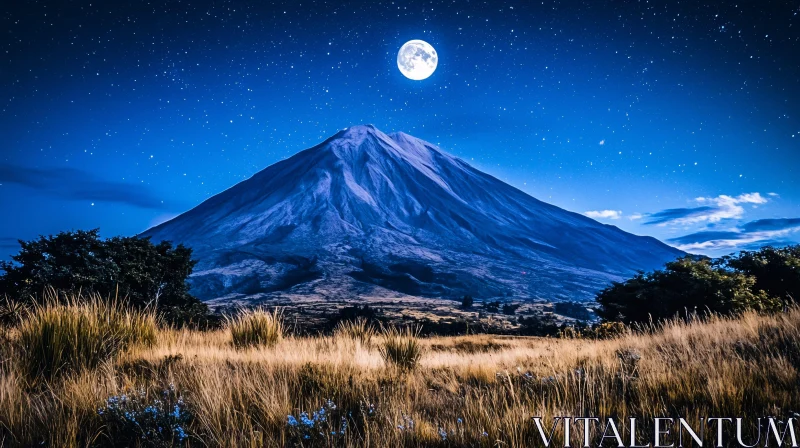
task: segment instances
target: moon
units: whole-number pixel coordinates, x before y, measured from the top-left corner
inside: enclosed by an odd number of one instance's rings
[[[405,43],[400,49],[397,56],[397,65],[401,73],[408,78],[412,80],[423,80],[431,76],[437,68],[438,62],[438,56],[436,50],[428,43],[422,40],[412,40]]]

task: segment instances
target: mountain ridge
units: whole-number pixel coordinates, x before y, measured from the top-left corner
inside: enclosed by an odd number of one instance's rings
[[[641,269],[653,269],[684,253],[652,238],[635,236],[582,215],[547,204],[441,150],[438,146],[401,132],[385,134],[370,124],[343,129],[319,144],[272,165],[179,216],[142,234],[192,246],[200,263],[191,281],[202,299],[267,298],[285,293],[328,296],[330,292],[369,296],[396,293],[434,297],[470,294],[480,297],[511,296],[550,299],[590,299],[601,287]]]

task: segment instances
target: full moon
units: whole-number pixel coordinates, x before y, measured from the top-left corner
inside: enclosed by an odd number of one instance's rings
[[[436,51],[431,45],[424,41],[420,40],[412,40],[405,43],[398,52],[397,59],[397,65],[402,74],[408,78],[414,80],[423,80],[431,76],[437,68],[438,62],[438,56]]]

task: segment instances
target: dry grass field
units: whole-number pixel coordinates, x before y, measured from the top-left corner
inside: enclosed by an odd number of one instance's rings
[[[121,338],[109,332],[107,341],[119,348],[88,367],[74,366],[44,375],[29,367],[33,357],[48,356],[30,349],[30,339],[37,334],[29,321],[4,330],[0,339],[0,446],[211,446],[215,447],[304,446],[485,446],[520,447],[541,444],[531,417],[576,416],[617,417],[685,417],[690,420],[708,416],[787,417],[800,410],[800,309],[773,316],[747,314],[734,318],[714,318],[706,322],[671,322],[644,334],[628,334],[612,340],[557,339],[486,336],[414,338],[413,332],[373,332],[350,328],[326,337],[275,337],[256,344],[233,345],[232,332],[245,331],[232,320],[228,329],[211,332],[157,328],[155,336]],[[59,344],[54,327],[63,324],[65,316],[52,309],[38,311],[51,313],[47,337]],[[75,328],[92,327],[91,319],[104,320],[104,313],[77,309],[70,312],[90,315]],[[146,325],[151,316],[127,316],[130,325]],[[405,364],[391,361],[410,355],[420,357]],[[249,326],[270,325],[268,316],[264,321]]]

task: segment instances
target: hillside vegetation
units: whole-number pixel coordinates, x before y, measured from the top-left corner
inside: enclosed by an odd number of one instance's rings
[[[23,312],[18,322],[2,330],[0,345],[0,446],[375,446],[540,446],[540,439],[531,417],[576,416],[640,418],[678,416],[693,420],[706,416],[789,417],[800,410],[800,309],[766,316],[747,311],[737,317],[714,317],[705,320],[669,321],[642,333],[627,332],[613,339],[601,340],[480,336],[419,338],[413,329],[367,328],[364,321],[341,325],[331,336],[297,337],[285,333],[278,312],[252,311],[230,320],[224,329],[203,332],[187,329],[153,328],[153,316],[143,312],[103,312],[97,302],[76,300],[67,305],[40,306]],[[90,358],[81,348],[85,330],[100,334],[114,344]],[[37,349],[37,338],[49,338],[50,351]],[[31,369],[38,361],[48,369]]]

